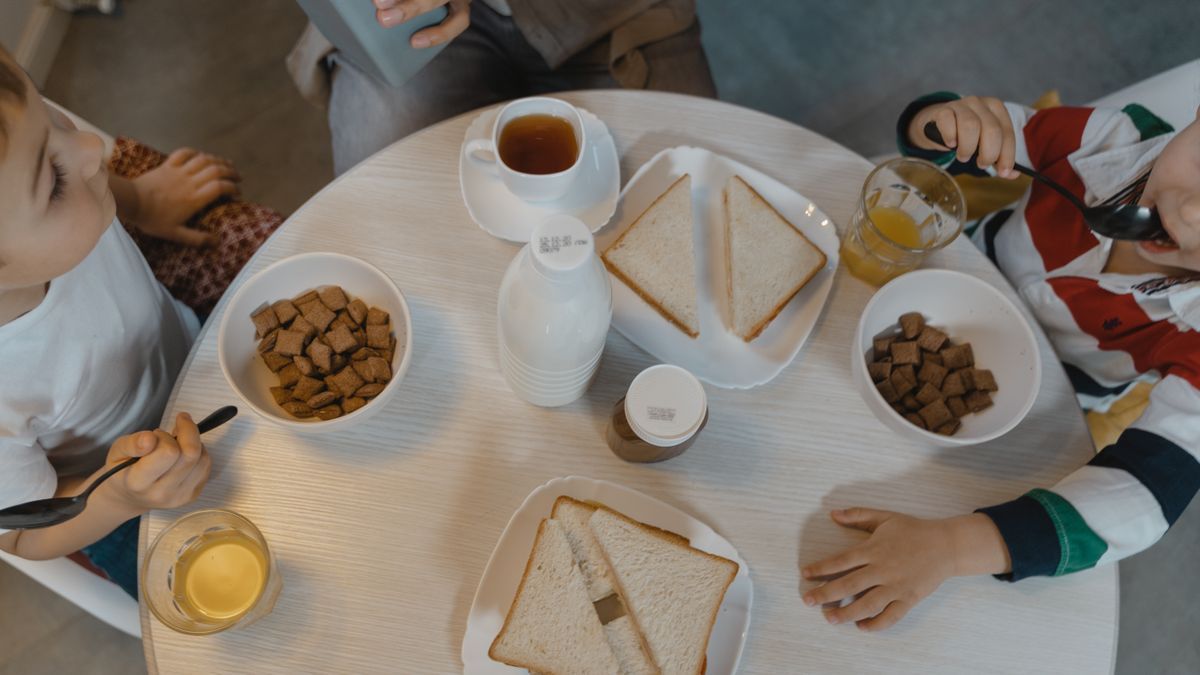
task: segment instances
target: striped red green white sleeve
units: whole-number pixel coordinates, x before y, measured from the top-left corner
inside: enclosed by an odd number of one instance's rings
[[[1179,517],[1200,488],[1200,398],[1200,393],[1184,378],[1170,374],[1153,389],[1146,412],[1112,445],[1105,448],[1087,464],[1049,489],[1036,489],[1013,501],[980,510],[994,521],[1009,549],[1013,570],[1000,578],[1013,581],[1034,575],[1057,576],[1126,558],[1153,545]]]

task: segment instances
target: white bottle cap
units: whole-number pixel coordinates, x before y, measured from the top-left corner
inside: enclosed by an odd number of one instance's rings
[[[683,443],[696,434],[705,418],[707,410],[706,392],[698,379],[685,369],[676,366],[663,364],[651,367],[641,372],[632,382],[625,398],[625,414],[630,427],[642,440],[659,447],[671,447]]]
[[[548,278],[560,277],[579,268],[592,258],[594,250],[594,242],[591,232],[583,222],[572,216],[564,214],[556,214],[547,218],[534,228],[531,236],[530,247],[531,255],[535,269]]]

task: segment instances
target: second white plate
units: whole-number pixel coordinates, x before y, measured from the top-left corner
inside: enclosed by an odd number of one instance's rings
[[[828,296],[838,263],[839,241],[834,224],[815,203],[772,178],[741,163],[703,149],[685,146],[663,150],[642,166],[626,184],[612,225],[596,237],[597,251],[603,251],[663,192],[685,173],[691,175],[694,233],[693,245],[696,255],[700,335],[694,340],[678,329],[613,275],[613,327],[661,361],[684,367],[706,382],[723,388],[751,388],[772,380],[794,359],[813,329]],[[786,306],[759,337],[747,343],[727,328],[724,317],[728,316],[725,263],[723,189],[733,175],[738,175],[827,255],[827,264]]]
[[[493,661],[488,655],[490,645],[501,629],[520,582],[541,520],[549,517],[555,500],[564,495],[580,500],[602,503],[634,519],[688,538],[694,548],[736,561],[740,569],[727,591],[711,634],[706,655],[708,675],[730,675],[735,672],[743,650],[749,628],[753,589],[748,566],[731,544],[705,524],[681,511],[647,495],[614,483],[575,476],[553,479],[534,490],[512,516],[496,546],[480,581],[469,614],[461,652],[465,675],[518,675],[527,671]]]

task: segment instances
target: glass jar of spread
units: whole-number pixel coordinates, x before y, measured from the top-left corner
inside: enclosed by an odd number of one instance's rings
[[[641,372],[632,382],[626,395],[615,404],[606,436],[609,447],[617,456],[627,461],[644,463],[664,461],[680,455],[690,447],[706,424],[708,417],[706,392],[698,379],[685,369],[665,364],[651,367]]]

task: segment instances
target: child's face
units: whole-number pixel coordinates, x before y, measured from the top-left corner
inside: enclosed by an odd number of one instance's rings
[[[0,113],[6,132],[6,140],[0,142],[0,244],[0,291],[43,284],[73,269],[88,255],[115,216],[115,202],[108,186],[101,139],[94,134],[78,131],[66,117],[48,108],[23,72],[0,54],[0,67],[14,70],[24,82],[24,100],[11,96],[0,98]]]
[[[1156,206],[1166,228],[1178,247],[1167,247],[1151,242],[1141,242],[1137,248],[1140,255],[1147,260],[1160,264],[1200,271],[1200,110],[1197,110],[1197,119],[1173,138],[1156,161],[1140,203],[1147,206]]]

